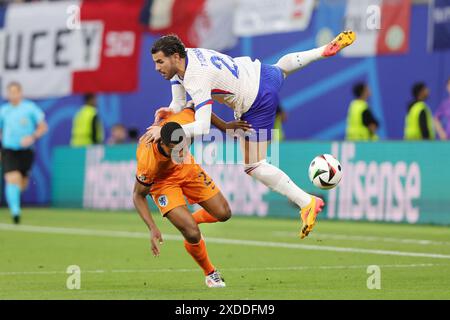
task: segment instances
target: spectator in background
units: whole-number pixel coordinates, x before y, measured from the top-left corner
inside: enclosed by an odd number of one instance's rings
[[[33,163],[34,157],[33,147],[37,140],[47,132],[48,128],[47,124],[45,120],[45,115],[37,105],[31,101],[23,99],[21,84],[13,82],[7,86],[8,98],[8,103],[3,104],[0,108],[0,127],[2,135],[2,167],[6,181],[5,194],[6,199],[13,218],[14,223],[20,223],[20,218],[21,208],[20,199],[21,193],[27,188],[29,181],[29,175]]]
[[[71,146],[83,146],[95,144],[103,143],[104,137],[104,130],[100,120],[97,113],[96,102],[96,96],[91,93],[85,95],[84,99],[86,104],[78,111],[73,120]]]
[[[126,143],[128,138],[128,134],[127,130],[124,125],[120,124],[115,124],[111,129],[111,135],[106,143],[111,144],[121,144]]]
[[[447,91],[448,95],[446,99],[441,103],[435,114],[434,121],[437,133],[441,140],[445,140],[449,139],[450,135],[450,77],[447,81]]]
[[[424,83],[420,82],[413,85],[412,89],[413,101],[408,106],[408,110],[405,121],[405,125],[404,136],[406,140],[431,140],[435,139],[435,133],[433,127],[433,120],[431,111],[425,102],[429,95],[429,89]]]
[[[376,133],[379,126],[379,124],[370,109],[367,102],[370,95],[370,91],[368,86],[365,82],[361,82],[354,85],[353,90],[353,94],[355,98],[351,103],[349,107],[347,116],[346,139],[353,141],[374,141],[379,139]]]
[[[284,138],[283,124],[287,119],[287,115],[281,105],[277,105],[275,120],[274,124],[274,128],[276,131],[274,132],[273,139],[275,141],[283,141],[285,137]]]

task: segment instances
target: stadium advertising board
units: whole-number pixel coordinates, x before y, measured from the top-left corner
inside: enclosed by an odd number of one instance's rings
[[[442,209],[450,206],[450,198],[447,186],[450,179],[450,173],[446,170],[436,170],[436,163],[445,163],[450,156],[450,144],[443,142],[418,142],[414,143],[392,142],[366,143],[293,142],[279,144],[280,166],[296,183],[307,191],[324,198],[326,205],[322,218],[344,220],[360,220],[416,224],[421,223],[450,224],[450,213]],[[65,206],[115,210],[133,210],[132,197],[136,162],[134,144],[113,147],[98,146],[85,149],[81,148],[73,149],[66,147],[57,148],[54,155],[52,186],[53,205],[61,207]],[[216,182],[230,203],[233,213],[237,215],[259,216],[298,217],[298,212],[295,206],[280,195],[270,191],[267,187],[246,175],[241,164],[232,164],[221,161],[215,164],[208,162],[202,165]],[[341,162],[344,174],[339,186],[329,191],[317,189],[308,181],[308,165],[317,154],[330,153],[337,157]],[[193,153],[198,160],[201,154],[204,163],[205,154],[217,153],[218,147],[211,144],[203,148],[196,148]]]

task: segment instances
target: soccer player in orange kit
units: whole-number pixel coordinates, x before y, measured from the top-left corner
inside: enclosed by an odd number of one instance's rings
[[[228,203],[215,183],[203,169],[195,162],[193,157],[187,150],[188,145],[186,136],[181,126],[194,121],[195,117],[195,112],[193,108],[186,108],[179,113],[167,115],[162,121],[156,120],[161,127],[161,140],[156,143],[148,144],[140,142],[137,149],[137,169],[133,197],[134,205],[151,232],[151,248],[154,255],[158,256],[160,252],[157,242],[162,243],[162,236],[151,215],[146,198],[150,194],[161,213],[165,217],[182,233],[186,250],[201,267],[205,275],[205,282],[208,287],[225,287],[224,279],[209,259],[205,242],[198,227],[199,223],[210,223],[227,221],[231,216],[231,211]],[[233,121],[226,123],[214,115],[212,121],[220,130],[233,129],[240,129],[247,130],[251,127],[244,121]],[[191,214],[188,209],[184,197],[188,199],[190,204],[198,203],[203,208]]]

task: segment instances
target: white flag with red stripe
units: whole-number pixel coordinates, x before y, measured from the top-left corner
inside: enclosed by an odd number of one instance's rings
[[[233,47],[237,42],[237,38],[233,32],[233,17],[236,4],[236,0],[147,0],[141,14],[141,22],[148,26],[150,32],[160,35],[174,33],[178,35],[187,47],[200,47],[218,50],[223,50]]]
[[[355,31],[358,39],[349,47],[342,51],[342,56],[373,56],[377,55],[407,53],[409,46],[409,36],[410,24],[411,4],[411,0],[348,0],[345,15],[345,29],[351,29]]]
[[[328,42],[337,34],[346,29],[350,29],[356,32],[356,40],[353,44],[342,51],[342,56],[355,57],[372,56],[388,54],[398,54],[407,53],[409,46],[410,18],[411,14],[411,0],[321,0],[318,6],[317,13],[317,17],[320,27],[317,37],[322,45]]]
[[[309,25],[314,7],[314,0],[267,0],[263,1],[259,0],[239,0],[234,20],[234,30],[237,35],[242,36],[250,36],[277,33],[284,32],[301,31],[305,30]]]

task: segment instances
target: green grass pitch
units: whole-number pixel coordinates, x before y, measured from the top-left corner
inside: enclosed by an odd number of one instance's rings
[[[223,274],[228,287],[221,289],[210,289],[205,286],[203,274],[184,249],[179,233],[167,220],[154,215],[165,239],[159,258],[151,257],[147,231],[136,212],[105,212],[81,210],[24,209],[22,226],[13,226],[7,209],[0,209],[0,299],[296,299],[450,299],[450,227],[416,226],[353,222],[319,221],[310,237],[304,240],[298,238],[299,220],[235,217],[226,222],[200,226],[205,238],[211,260]],[[70,264],[81,268],[81,289],[68,290],[65,283],[70,275],[65,271]],[[367,282],[372,275],[367,269],[372,264],[380,267],[380,289],[368,289]]]

